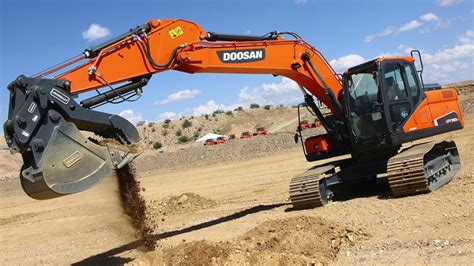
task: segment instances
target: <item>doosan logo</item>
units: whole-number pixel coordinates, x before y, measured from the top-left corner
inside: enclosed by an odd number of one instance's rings
[[[217,52],[218,56],[223,63],[243,63],[261,61],[265,59],[265,50],[263,49],[254,49],[250,50],[241,50],[223,51],[219,51]]]

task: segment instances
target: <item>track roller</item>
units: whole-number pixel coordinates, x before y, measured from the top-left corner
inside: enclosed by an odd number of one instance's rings
[[[294,209],[306,209],[324,206],[327,203],[329,195],[328,195],[324,178],[328,173],[333,172],[335,165],[325,165],[315,168],[311,169],[300,175],[294,177],[291,181],[289,186],[289,190],[290,200],[292,204]]]
[[[400,153],[389,160],[387,167],[387,176],[390,188],[394,196],[397,197],[426,193],[433,191],[448,183],[453,178],[460,168],[460,161],[458,151],[454,141],[444,141],[439,143],[431,142],[415,145],[404,150]]]

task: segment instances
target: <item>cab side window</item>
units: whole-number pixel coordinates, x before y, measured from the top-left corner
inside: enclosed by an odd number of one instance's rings
[[[401,64],[397,63],[387,63],[384,68],[384,79],[388,103],[389,113],[391,118],[392,124],[392,128],[391,128],[393,132],[400,132],[403,124],[408,118],[411,112],[411,104],[409,88],[408,84],[405,84],[404,79],[402,75],[404,68]]]
[[[415,106],[417,105],[420,95],[417,84],[415,78],[416,78],[416,74],[413,70],[411,66],[408,64],[404,64],[404,68],[408,83],[409,91],[413,101],[412,101]]]
[[[398,64],[395,64],[391,65],[390,71],[386,71],[385,74],[385,80],[387,87],[387,94],[389,102],[394,101],[400,100],[404,100],[408,98],[407,90],[403,81],[401,70],[400,66]]]

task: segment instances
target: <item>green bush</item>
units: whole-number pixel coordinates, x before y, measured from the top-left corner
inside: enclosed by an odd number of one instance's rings
[[[235,111],[242,111],[245,109],[241,106],[238,106],[238,107],[233,110]]]
[[[184,135],[182,137],[181,135],[178,139],[178,143],[181,144],[183,144],[189,142],[190,140],[190,138],[188,136]]]
[[[175,133],[176,136],[178,137],[182,136],[182,131],[181,130],[177,130]]]
[[[253,104],[250,104],[250,108],[253,109],[261,108],[260,107],[260,105],[255,103],[251,103]]]
[[[185,119],[182,125],[182,127],[183,129],[188,128],[192,126],[192,122],[191,122],[187,119]]]
[[[233,115],[232,111],[228,111],[227,110],[226,115],[232,116]]]
[[[162,144],[159,142],[155,142],[154,144],[153,142],[153,147],[154,149],[158,149],[162,148]]]
[[[213,112],[213,116],[216,116],[214,115],[219,114],[226,113],[222,110],[219,109]]]
[[[172,121],[169,119],[168,119],[164,120],[165,125],[166,124],[168,124]]]
[[[206,120],[209,120],[209,114],[205,114],[204,116]]]
[[[156,130],[154,127],[150,130],[153,132],[157,131]]]
[[[266,110],[270,110],[271,109],[271,105],[265,105],[263,108]]]

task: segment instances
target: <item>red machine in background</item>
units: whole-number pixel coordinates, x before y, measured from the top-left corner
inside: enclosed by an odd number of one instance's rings
[[[260,128],[257,128],[255,133],[253,133],[253,136],[266,135],[268,135],[268,131],[263,127],[258,127]]]

